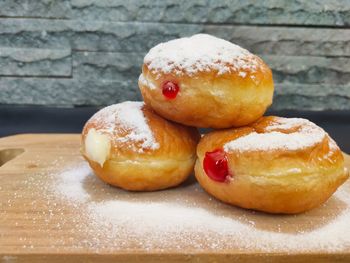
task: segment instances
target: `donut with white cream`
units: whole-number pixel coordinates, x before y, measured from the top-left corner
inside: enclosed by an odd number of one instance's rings
[[[146,190],[156,190],[171,187],[179,184],[187,178],[193,169],[195,158],[195,151],[199,136],[198,131],[194,128],[184,126],[165,120],[159,116],[142,102],[124,102],[119,104],[112,105],[104,108],[91,117],[84,127],[82,134],[82,154],[89,163],[97,176],[107,183],[129,190],[141,191]]]

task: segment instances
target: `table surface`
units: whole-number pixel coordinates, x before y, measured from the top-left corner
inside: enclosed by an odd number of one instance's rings
[[[196,182],[193,176],[179,187],[162,191],[143,193],[128,192],[108,185],[97,179],[79,153],[79,135],[75,134],[40,135],[19,135],[0,139],[0,261],[33,262],[84,262],[88,261],[101,262],[120,260],[131,262],[152,262],[156,261],[173,262],[184,261],[193,262],[199,260],[206,262],[218,261],[223,262],[293,262],[350,262],[350,182],[345,183],[323,206],[299,215],[273,215],[241,209],[221,203],[204,192]],[[346,157],[348,167],[350,167],[350,159]]]

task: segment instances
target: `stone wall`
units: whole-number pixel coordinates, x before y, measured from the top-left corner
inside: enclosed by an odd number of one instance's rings
[[[202,32],[211,34],[224,38],[240,45],[261,56],[273,69],[276,85],[274,109],[332,110],[350,110],[350,0],[317,0],[313,1],[293,0],[289,1],[221,0],[214,1],[204,0],[144,0],[59,0],[0,0],[0,104],[24,104],[64,106],[101,105],[111,104],[119,101],[140,99],[137,83],[143,57],[152,46],[163,41]]]

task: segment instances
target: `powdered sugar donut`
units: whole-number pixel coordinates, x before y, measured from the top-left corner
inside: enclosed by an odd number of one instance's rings
[[[82,153],[98,177],[110,184],[129,190],[141,191],[146,190],[156,190],[171,187],[179,184],[185,180],[192,171],[196,157],[195,153],[196,145],[199,139],[199,135],[196,129],[169,122],[157,115],[142,102],[125,102],[104,108],[95,114],[86,124],[82,133]]]
[[[199,34],[191,37],[177,39],[158,45],[151,49],[145,57],[142,72],[139,78],[139,86],[146,104],[152,107],[157,113],[166,118],[189,126],[219,128],[236,127],[246,125],[256,120],[263,115],[267,108],[272,103],[273,91],[273,82],[271,70],[261,59],[235,44],[206,34]]]
[[[198,181],[206,191],[222,201],[245,208],[254,209],[272,213],[298,213],[314,208],[326,201],[349,176],[348,172],[344,167],[344,158],[338,146],[323,129],[306,119],[274,117],[263,117],[256,122],[246,127],[211,132],[202,138],[197,148],[198,159],[195,168],[195,174]]]

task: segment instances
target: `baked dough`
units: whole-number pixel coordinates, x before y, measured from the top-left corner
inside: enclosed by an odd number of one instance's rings
[[[239,46],[213,36],[201,34],[190,37],[177,39],[158,45],[151,49],[145,57],[142,72],[139,78],[139,86],[145,103],[151,107],[159,114],[165,118],[187,125],[198,127],[227,128],[243,126],[253,122],[263,115],[267,108],[272,102],[274,88],[271,70],[260,58]]]
[[[199,136],[197,129],[184,126],[166,120],[156,114],[142,102],[125,102],[106,107],[95,114],[86,124],[82,133],[82,154],[89,163],[96,175],[109,184],[129,190],[140,191],[146,191],[157,190],[175,186],[184,181],[192,172],[196,157],[195,152]]]
[[[209,193],[220,200],[241,207],[273,213],[298,213],[306,211],[318,206],[326,201],[349,176],[348,172],[344,166],[344,158],[339,148],[332,138],[321,128],[306,119],[294,118],[263,117],[256,122],[246,127],[215,131],[205,135],[200,141],[197,150],[198,159],[195,168],[195,176],[202,187]]]

